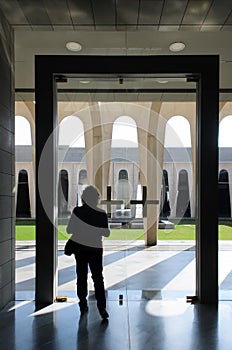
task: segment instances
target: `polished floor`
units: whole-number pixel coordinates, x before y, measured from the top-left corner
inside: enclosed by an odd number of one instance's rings
[[[35,253],[34,246],[25,241],[17,246],[16,277],[16,301],[7,306],[0,314],[0,349],[7,350],[20,349],[78,349],[125,350],[129,349],[138,350],[148,349],[167,350],[202,350],[214,349],[227,350],[232,349],[232,297],[231,293],[232,281],[232,245],[224,243],[220,244],[219,257],[219,276],[220,300],[217,308],[203,305],[186,303],[186,295],[193,295],[195,290],[195,254],[193,242],[160,242],[157,247],[145,248],[142,243],[109,242],[105,243],[104,262],[104,273],[107,292],[107,309],[110,315],[109,322],[103,322],[99,316],[94,297],[92,282],[90,277],[89,312],[81,318],[75,294],[75,266],[73,258],[64,256],[62,243],[59,247],[58,256],[59,265],[58,282],[59,286],[57,294],[68,296],[68,301],[63,303],[55,303],[48,307],[36,312],[34,302],[34,261]]]

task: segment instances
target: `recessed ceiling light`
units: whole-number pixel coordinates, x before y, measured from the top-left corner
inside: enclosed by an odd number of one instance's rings
[[[169,49],[170,51],[175,52],[179,52],[183,50],[184,50],[185,46],[185,44],[181,42],[175,42],[171,44],[170,43]]]
[[[83,84],[87,84],[91,82],[88,80],[81,80],[80,83]]]
[[[80,51],[82,50],[82,47],[80,43],[76,42],[67,42],[66,44],[66,48],[71,51],[77,51],[75,52]]]
[[[159,82],[157,83],[163,84],[168,83],[168,80],[163,79],[159,79],[155,81]]]

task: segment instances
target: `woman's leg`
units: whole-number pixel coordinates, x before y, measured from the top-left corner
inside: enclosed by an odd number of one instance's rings
[[[85,308],[87,305],[87,300],[86,300],[88,293],[87,279],[88,277],[88,262],[85,255],[78,252],[79,253],[75,255],[76,263],[77,283],[77,295],[79,299],[79,302],[80,308]]]
[[[95,291],[95,295],[97,302],[98,308],[99,310],[106,307],[106,301],[104,283],[103,272],[102,255],[102,251],[98,251],[100,252],[94,252],[89,259],[89,264],[92,275],[92,277],[94,284]]]

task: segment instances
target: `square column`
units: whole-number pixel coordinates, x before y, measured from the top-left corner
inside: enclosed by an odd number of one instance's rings
[[[219,116],[219,64],[216,58],[214,64],[202,75],[200,80],[197,84],[197,97],[196,158],[196,195],[197,199],[196,208],[196,248],[197,276],[196,280],[197,284],[197,295],[201,303],[218,303],[218,138]]]
[[[52,74],[47,74],[45,79],[40,78],[45,74],[43,65],[38,65],[36,59],[36,74],[35,81],[36,91],[35,95],[36,103],[36,310],[40,309],[54,302],[56,291],[57,249],[57,228],[56,224],[57,212],[57,191],[56,187],[57,181],[57,118],[56,84],[55,79]]]

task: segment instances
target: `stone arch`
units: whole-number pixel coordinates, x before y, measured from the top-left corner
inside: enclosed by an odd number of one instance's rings
[[[165,147],[191,147],[191,132],[189,120],[185,116],[181,115],[173,115],[173,116],[169,118],[167,124],[166,123],[165,136]],[[171,122],[176,121],[176,119],[179,124],[177,128],[172,122],[171,128],[170,126]],[[168,137],[173,139],[171,143],[168,139],[167,141]],[[183,143],[182,141],[183,139],[183,135],[185,135],[185,139]],[[170,142],[167,144],[168,140]],[[182,140],[179,139],[182,137]],[[166,134],[169,133],[169,135]]]
[[[220,123],[224,118],[225,118],[230,115],[232,115],[232,102],[229,101],[225,102],[220,102],[219,120]]]
[[[88,184],[88,177],[87,170],[82,168],[82,169],[79,170],[78,177],[77,194],[77,204],[80,205],[82,204],[81,200],[81,196],[84,189]]]
[[[160,203],[161,203],[160,210],[160,217],[163,218],[167,218],[169,215],[170,217],[171,208],[170,210],[169,192],[169,186],[168,171],[165,169],[163,169],[162,186],[161,194],[161,198]]]
[[[222,147],[232,147],[231,134],[230,129],[231,131],[232,121],[232,111],[231,109],[231,113],[227,115],[225,115],[221,118],[219,126],[219,148]],[[229,131],[229,135],[227,134]],[[220,162],[220,159],[219,160]]]
[[[116,133],[120,134],[119,143],[120,141],[119,146],[122,142],[127,145],[124,147],[138,147],[138,128],[137,123],[135,119],[129,115],[123,115],[116,117],[113,123],[112,134],[112,138],[111,136],[112,141],[111,146],[112,148],[112,144],[115,139],[115,137],[114,137]],[[132,141],[126,141],[128,140],[127,136],[125,139],[124,137],[129,135],[123,135],[124,130],[122,130],[126,127],[129,131],[130,129],[130,137]],[[132,139],[131,135],[133,135]],[[115,145],[118,146],[118,145],[119,144]]]
[[[58,216],[59,218],[66,217],[69,215],[68,205],[69,201],[69,180],[68,171],[64,169],[61,169],[59,173],[58,188]]]
[[[173,216],[182,217],[182,214],[185,216],[189,216],[190,214],[195,215],[194,211],[195,207],[194,203],[195,191],[194,187],[195,167],[195,140],[193,145],[192,140],[195,133],[195,128],[193,131],[193,121],[191,124],[191,117],[184,115],[176,114],[169,117],[166,125],[165,136],[165,148],[170,150],[169,155],[172,159],[173,163],[173,179],[170,190],[170,202],[172,211],[171,215]],[[190,201],[190,206],[186,208],[187,212],[183,214],[182,212],[183,208],[181,209],[183,198],[180,201],[180,196],[183,197],[183,192],[179,192],[179,185],[180,177],[182,177],[181,168],[180,170],[181,163],[185,163],[189,163],[187,164],[188,192],[188,197]],[[166,133],[170,124],[173,120],[175,123],[175,119],[177,120],[177,124],[181,124],[176,126],[171,126],[169,135]],[[176,163],[175,156],[175,148],[178,148],[178,160]],[[183,140],[181,135],[186,135],[186,138]],[[167,138],[169,137],[174,139],[170,142]]]
[[[230,188],[228,171],[225,169],[221,169],[219,173],[218,191],[219,199],[219,217],[225,218],[226,217],[231,217],[231,213],[230,196]]]
[[[82,169],[79,171],[78,180],[78,184],[82,185],[83,186],[88,184],[87,175],[87,171],[86,169]]]
[[[191,217],[190,199],[189,192],[189,185],[188,174],[187,170],[183,169],[181,169],[179,173],[178,180],[178,189],[177,202],[176,213],[176,217],[182,218],[183,217]]]
[[[121,169],[118,174],[117,193],[117,199],[121,199],[125,201],[125,209],[129,209],[130,207],[129,202],[131,198],[130,193],[130,188],[128,176],[128,171],[125,169]]]
[[[59,127],[59,145],[67,145],[70,147],[76,147],[85,148],[84,129],[84,124],[80,117],[76,115],[70,115],[68,116],[64,116],[60,122]]]
[[[19,218],[30,218],[31,216],[30,198],[29,195],[28,175],[27,170],[23,169],[19,171],[18,178],[17,200],[16,203],[16,217]]]
[[[19,164],[21,163],[16,164],[16,168],[19,173],[20,167],[25,167],[28,173],[29,191],[31,211],[31,216],[35,218],[35,154],[34,150],[35,142],[35,131],[34,108],[35,104],[31,101],[26,102],[18,101],[15,104],[15,125],[17,122],[17,117],[23,118],[25,122],[26,128],[23,128],[23,138],[25,138],[25,132],[27,132],[29,136],[30,142],[26,142],[28,143],[23,146],[29,147],[32,161],[29,163]],[[21,146],[19,143],[17,146],[17,139],[16,142],[16,162],[17,160],[17,152],[21,152],[20,148],[22,147],[24,142],[21,142]],[[15,128],[15,140],[17,137],[17,128]],[[18,189],[17,178],[15,183]],[[16,203],[17,201],[17,188],[16,190]]]
[[[31,134],[32,144],[34,147],[35,143],[35,104],[31,101],[23,102],[25,101],[16,101],[15,104],[15,116],[22,116],[29,122],[31,130]]]
[[[31,146],[32,144],[32,132],[31,125],[29,121],[25,116],[19,115],[15,115],[15,144],[18,145],[27,145]],[[20,131],[23,131],[22,135],[20,135]]]
[[[111,154],[111,165],[114,170],[113,189],[113,194],[114,198],[122,199],[125,201],[124,210],[131,210],[134,217],[135,215],[135,207],[130,208],[129,200],[133,198],[137,198],[138,180],[137,174],[138,170],[139,159],[138,136],[138,128],[135,119],[126,113],[118,116],[114,120],[112,131]],[[113,165],[116,160],[118,164],[116,169]],[[129,142],[127,137],[129,133],[130,135]],[[125,178],[124,174],[127,174],[127,179]],[[124,178],[120,178],[123,173]]]
[[[131,213],[130,204],[131,195],[128,170],[124,168],[121,168],[118,172],[116,187],[116,198],[124,201],[124,205],[117,205],[115,214],[117,218],[122,218],[122,219],[126,218],[131,217]]]

